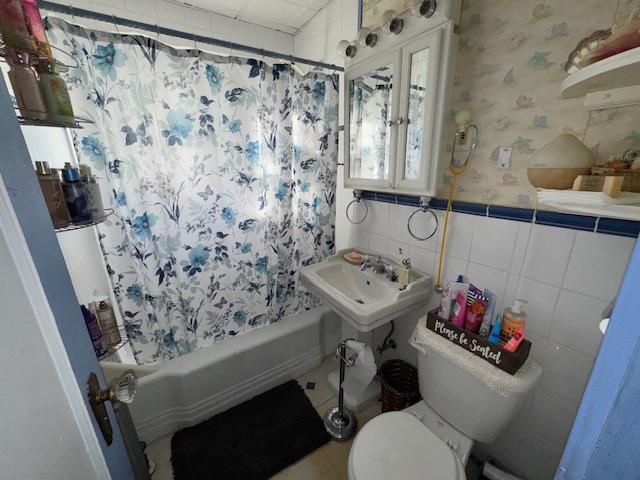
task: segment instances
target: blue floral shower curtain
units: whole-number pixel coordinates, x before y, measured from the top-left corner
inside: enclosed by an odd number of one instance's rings
[[[57,19],[49,19],[49,37],[54,45],[72,53],[79,65],[65,75],[76,112],[95,121],[74,135],[80,162],[89,164],[99,178],[104,204],[116,212],[99,227],[105,259],[138,363],[172,358],[270,323],[317,303],[299,283],[299,267],[324,259],[334,248],[338,97],[337,76],[314,73],[301,77],[284,65],[269,66],[259,61],[209,55],[195,50],[177,50],[147,37],[106,33],[77,27]]]

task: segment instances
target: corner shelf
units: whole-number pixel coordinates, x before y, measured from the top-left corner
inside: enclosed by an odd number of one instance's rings
[[[14,98],[14,106],[19,124],[23,125],[34,126],[66,128],[71,128],[78,129],[83,128],[82,124],[94,123],[91,119],[79,116],[69,117],[70,122],[62,122],[47,118],[37,118],[47,114],[47,112],[20,110],[15,104]],[[20,48],[19,50],[27,52],[30,56],[31,61],[29,62],[31,66],[37,65],[38,63],[51,61],[55,62],[59,71],[65,72],[70,69],[79,67],[78,60],[66,51],[52,45],[48,45],[50,49],[57,54],[60,53],[70,59],[69,63],[64,63],[57,59],[43,55],[41,51],[36,48],[36,41],[29,37],[23,37],[26,45],[32,44],[31,48]],[[0,34],[0,61],[8,62],[6,58],[10,49],[4,42],[3,36]]]
[[[81,229],[96,225],[103,222],[110,216],[114,213],[114,209],[105,209],[105,215],[97,218],[93,218],[92,220],[83,222],[69,224],[68,226],[57,228],[55,229],[56,233],[61,233]]]
[[[45,119],[42,120],[20,115],[20,110],[15,108],[19,125],[48,127],[67,128],[80,129],[84,128],[82,124],[95,123],[88,118],[76,116],[72,117],[72,122],[67,123],[57,122],[53,120]]]
[[[640,47],[636,47],[612,56],[585,67],[567,76],[561,85],[561,98],[575,98],[584,96],[589,93],[597,91],[608,90],[636,85],[640,84]]]
[[[125,326],[119,325],[118,328],[118,332],[120,336],[121,340],[118,344],[112,347],[108,347],[107,352],[97,358],[100,361],[105,360],[109,358],[115,354],[119,350],[123,347],[128,344],[128,338]]]

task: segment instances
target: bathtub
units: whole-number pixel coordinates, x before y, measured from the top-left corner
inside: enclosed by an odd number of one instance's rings
[[[326,307],[322,307],[287,317],[276,323],[204,348],[190,354],[152,366],[134,366],[102,361],[102,366],[107,379],[117,376],[127,369],[133,369],[139,377],[139,385],[134,401],[129,406],[140,440],[151,442],[185,427],[193,425],[265,391],[319,366],[324,358],[335,351],[340,340],[341,322],[338,316]]]

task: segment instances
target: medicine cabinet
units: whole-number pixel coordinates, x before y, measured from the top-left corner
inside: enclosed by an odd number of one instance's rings
[[[452,22],[448,21],[379,53],[347,66],[345,77],[345,188],[431,196],[436,194],[440,163],[445,156],[446,144],[442,139],[449,108],[448,96],[452,81],[454,38]]]

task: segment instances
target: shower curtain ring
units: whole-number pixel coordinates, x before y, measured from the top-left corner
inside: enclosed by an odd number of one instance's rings
[[[368,212],[368,205],[365,200],[362,199],[362,190],[353,190],[354,199],[347,205],[345,214],[349,222],[356,225],[362,223],[366,219]],[[365,210],[362,218],[355,222],[351,217],[349,213],[349,208],[354,204],[360,204],[364,205]]]
[[[116,22],[116,18],[117,18],[114,13],[112,16],[112,22],[115,28],[117,33],[120,33]]]

